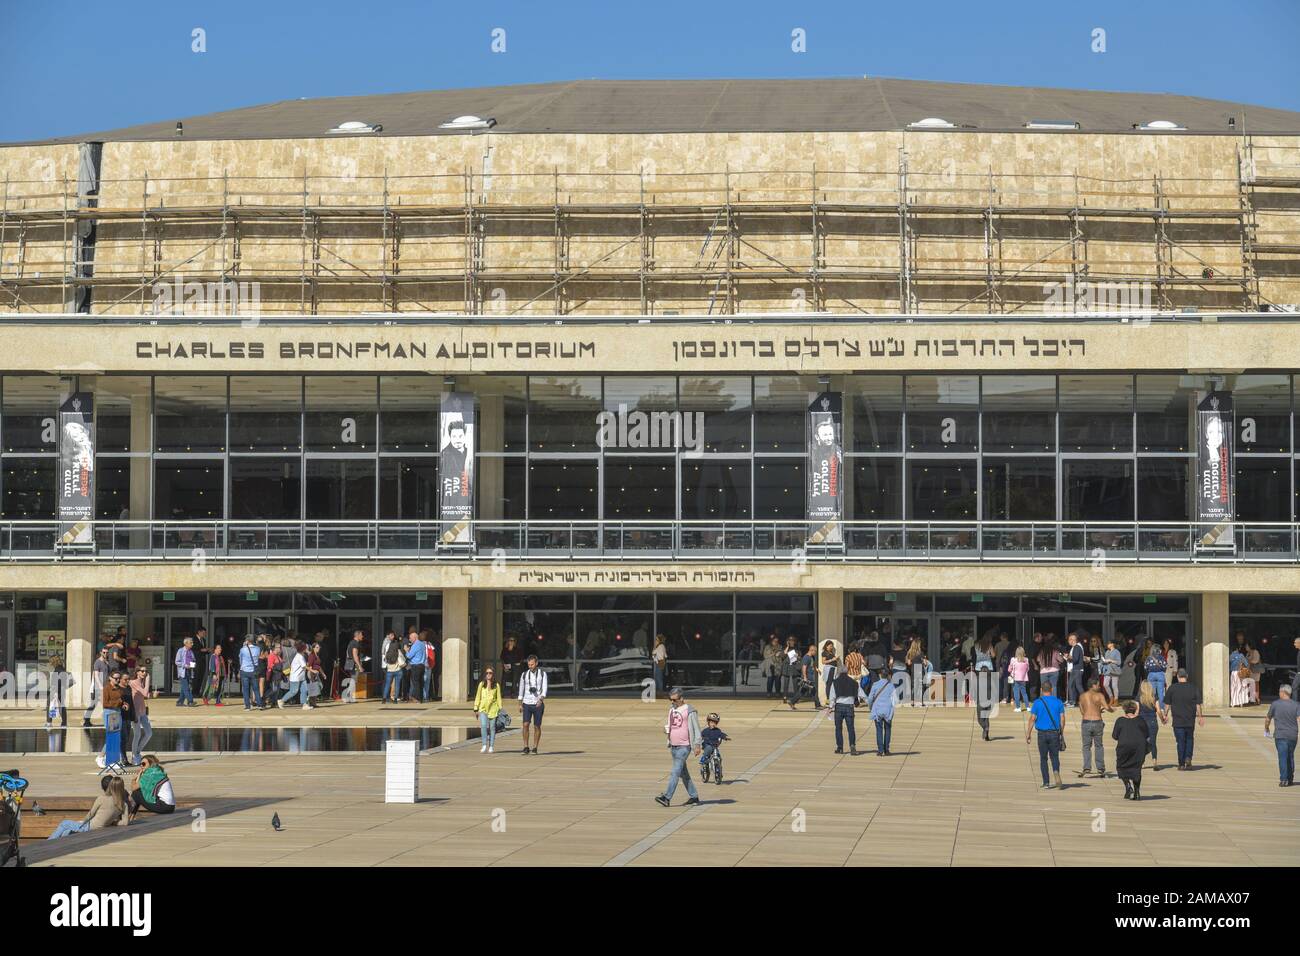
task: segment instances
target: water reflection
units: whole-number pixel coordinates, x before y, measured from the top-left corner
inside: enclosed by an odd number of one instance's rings
[[[479,728],[455,727],[345,728],[302,727],[298,728],[156,728],[145,750],[152,752],[241,752],[290,753],[313,752],[382,752],[388,740],[416,740],[422,750],[479,738]],[[103,728],[70,728],[50,731],[32,729],[0,730],[0,753],[94,753],[103,747]]]

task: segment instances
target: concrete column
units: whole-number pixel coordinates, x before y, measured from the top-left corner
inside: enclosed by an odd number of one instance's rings
[[[67,591],[67,632],[65,666],[76,682],[67,695],[67,703],[70,723],[80,723],[81,714],[77,708],[84,708],[90,699],[92,666],[96,653],[95,647],[96,637],[95,592],[87,588]]]
[[[818,685],[822,700],[826,700],[826,688],[822,676],[821,649],[827,640],[834,642],[837,655],[842,662],[844,655],[844,592],[840,590],[819,590],[817,594],[817,641]]]
[[[1228,668],[1229,646],[1229,594],[1224,592],[1201,594],[1199,627],[1201,662],[1201,685],[1203,700],[1206,707],[1226,707],[1229,703],[1229,672]]]
[[[442,590],[442,623],[443,631],[442,654],[442,681],[441,696],[443,702],[462,702],[468,699],[470,692],[469,590],[464,588]]]

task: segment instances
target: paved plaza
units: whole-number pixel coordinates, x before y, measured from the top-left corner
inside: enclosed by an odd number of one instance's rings
[[[1024,744],[1027,716],[1002,707],[984,743],[970,708],[901,708],[894,725],[892,758],[875,757],[873,728],[862,711],[858,717],[860,756],[835,755],[832,723],[806,707],[796,713],[771,700],[690,699],[702,715],[717,709],[733,741],[724,746],[726,779],[721,786],[698,784],[705,804],[685,809],[680,787],[671,810],[656,805],[669,765],[662,729],[667,704],[629,700],[556,698],[549,702],[541,755],[524,757],[517,729],[498,737],[498,753],[481,755],[469,705],[336,704],[308,713],[294,710],[245,713],[239,705],[178,711],[165,699],[150,708],[157,727],[441,727],[444,746],[421,754],[418,804],[385,804],[383,753],[161,753],[181,801],[197,800],[208,811],[200,826],[184,815],[30,847],[33,866],[542,865],[601,866],[687,865],[1176,866],[1296,866],[1295,834],[1300,831],[1300,790],[1279,788],[1273,745],[1262,733],[1263,708],[1210,714],[1197,736],[1195,770],[1146,772],[1141,803],[1124,802],[1121,781],[1076,778],[1081,759],[1077,715],[1069,717],[1062,792],[1039,790],[1037,750]],[[28,797],[93,795],[99,788],[90,754],[0,755],[0,763],[19,766],[32,782]],[[38,712],[0,711],[0,730],[40,727]],[[1163,761],[1174,762],[1174,735],[1162,726],[1159,741]],[[1107,715],[1107,760],[1114,758]],[[280,833],[269,825],[274,812],[283,823]]]

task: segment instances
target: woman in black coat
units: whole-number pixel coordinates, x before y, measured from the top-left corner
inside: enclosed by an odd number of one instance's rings
[[[1145,720],[1138,716],[1138,706],[1136,701],[1129,700],[1123,704],[1124,716],[1116,721],[1112,730],[1112,738],[1117,742],[1115,756],[1118,776],[1125,784],[1125,799],[1140,800],[1141,773],[1149,742],[1149,729]]]

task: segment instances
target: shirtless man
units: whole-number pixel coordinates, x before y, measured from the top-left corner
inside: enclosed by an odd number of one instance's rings
[[[1093,678],[1088,681],[1087,689],[1079,697],[1078,701],[1082,730],[1083,769],[1077,776],[1082,777],[1094,776],[1098,778],[1105,778],[1104,731],[1103,711],[1111,711],[1115,709],[1101,690],[1098,679]],[[1092,759],[1094,748],[1096,757],[1096,772],[1092,771]]]

